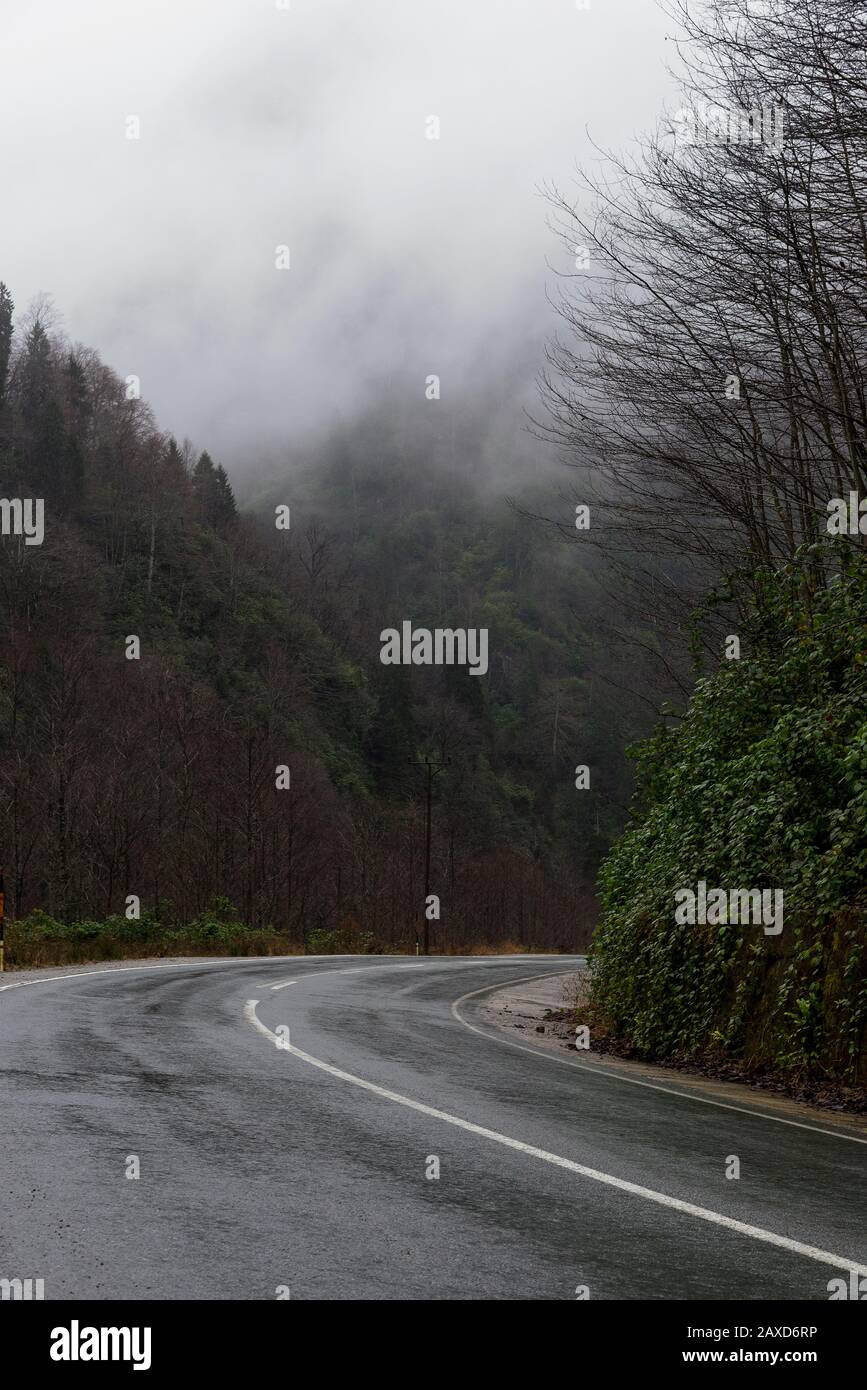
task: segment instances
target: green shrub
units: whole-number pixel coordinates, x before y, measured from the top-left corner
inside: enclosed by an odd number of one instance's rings
[[[22,941],[35,942],[66,939],[72,930],[61,922],[39,909],[34,909],[24,918],[16,920],[9,928],[11,934]]]
[[[717,1050],[760,1065],[804,1072],[817,1068],[850,1079],[864,1071],[864,1038],[867,1003],[867,559],[836,544],[805,548],[785,570],[762,575],[761,601],[744,630],[746,653],[699,682],[678,728],[661,728],[633,752],[638,770],[637,819],[610,853],[601,873],[603,913],[592,948],[592,1004],[598,1020],[645,1055],[694,1057]],[[784,893],[784,927],[780,937],[764,936],[761,926],[674,924],[675,891],[702,880],[721,888],[781,887]],[[828,586],[810,595],[806,580],[814,571],[817,549],[837,567]]]
[[[214,897],[204,912],[189,923],[172,922],[169,904],[143,910],[138,920],[115,914],[103,920],[78,920],[67,925],[36,909],[25,918],[9,923],[7,935],[9,965],[14,968],[99,960],[184,954],[223,955],[278,955],[291,953],[294,945],[270,925],[253,928],[244,923],[230,901],[224,897]]]

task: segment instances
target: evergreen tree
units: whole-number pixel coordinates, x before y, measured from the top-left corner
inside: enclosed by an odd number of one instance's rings
[[[13,325],[12,319],[14,306],[10,292],[4,283],[0,281],[0,410],[5,402],[11,346]]]
[[[200,522],[216,529],[221,529],[236,519],[237,511],[233,492],[226,473],[222,465],[215,466],[209,454],[205,450],[201,455],[194,469],[193,482],[197,505],[197,515]]]
[[[38,494],[63,511],[73,501],[75,489],[74,474],[78,472],[77,486],[81,484],[80,461],[80,455],[70,454],[70,441],[66,431],[62,411],[55,400],[48,398],[38,419],[34,422],[27,462],[27,479]]]
[[[51,348],[47,333],[38,320],[27,334],[21,381],[21,409],[25,426],[32,431],[37,429],[49,399],[51,390]]]
[[[214,500],[215,519],[213,524],[219,528],[228,525],[237,518],[237,509],[233,492],[223,465],[217,465],[214,475],[215,479]]]
[[[84,368],[79,359],[70,351],[66,359],[63,370],[65,394],[69,414],[71,435],[80,440],[84,434],[92,414],[92,410]]]

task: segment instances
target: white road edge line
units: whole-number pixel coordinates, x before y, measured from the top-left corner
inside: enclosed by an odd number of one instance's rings
[[[502,1038],[470,1023],[459,1013],[459,1006],[474,997],[507,988],[511,985],[573,973],[559,971],[541,975],[533,975],[484,987],[461,996],[451,1005],[451,1012],[455,1019],[470,1031],[489,1041],[505,1045],[537,1057],[590,1074],[597,1078],[616,1081],[660,1092],[686,1100],[704,1104],[832,1137],[867,1145],[867,1138],[773,1115],[760,1109],[737,1105],[665,1086],[661,1084],[625,1076],[602,1065],[596,1066],[553,1055],[542,1050],[507,1038]]]
[[[227,966],[249,963],[275,964],[284,959],[293,959],[293,957],[279,957],[257,956],[255,957],[238,957],[211,959],[204,957],[193,960],[169,962],[152,965],[144,965],[133,967],[105,967],[38,978],[34,980],[16,981],[0,986],[0,992],[94,975],[138,972],[188,968]],[[318,974],[353,973],[349,971],[336,971],[314,972]],[[402,969],[419,967],[414,965],[394,967]],[[302,977],[303,979],[312,978],[311,974]],[[317,957],[307,957],[308,961]]]
[[[837,1269],[844,1269],[859,1276],[867,1276],[867,1266],[810,1245],[794,1240],[602,1172],[489,1129],[384,1088],[314,1057],[274,1034],[258,1017],[256,1010],[259,1000],[247,1000],[244,1011],[245,1019],[280,1050],[291,1054],[326,1073],[400,1105],[594,1181],[652,1202],[678,1212],[698,1218],[726,1229]]]
[[[0,986],[0,992],[12,989],[23,988],[42,984],[95,975],[127,973],[142,971],[156,971],[172,969],[195,968],[201,965],[214,967],[259,962],[266,963],[279,961],[280,957],[262,957],[258,956],[245,958],[209,959],[205,957],[195,961],[169,962],[158,965],[130,967],[108,967],[77,972],[69,972],[62,975],[48,976],[33,980],[14,982]]]

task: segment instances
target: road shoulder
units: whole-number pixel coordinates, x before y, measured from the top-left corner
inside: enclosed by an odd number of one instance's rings
[[[809,1104],[778,1092],[739,1081],[729,1081],[650,1063],[593,1052],[592,1039],[589,1049],[576,1049],[574,1032],[559,1015],[574,1002],[577,977],[573,972],[505,986],[478,999],[474,1021],[508,1041],[529,1047],[560,1061],[569,1061],[624,1080],[641,1082],[696,1098],[764,1113],[779,1118],[847,1133],[867,1141],[867,1116],[831,1107]]]

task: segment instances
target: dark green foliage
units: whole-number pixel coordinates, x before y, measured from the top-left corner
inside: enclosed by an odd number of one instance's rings
[[[792,565],[760,574],[743,656],[700,681],[678,727],[662,727],[637,750],[639,798],[636,822],[616,845],[602,871],[603,916],[593,945],[593,998],[599,1018],[646,1056],[695,1058],[718,1050],[754,1065],[806,1072],[820,1063],[824,1074],[850,1078],[867,1075],[867,657],[867,559],[856,547],[829,543],[802,548]],[[700,881],[724,888],[778,887],[784,889],[784,929],[778,939],[751,925],[675,925],[675,891]],[[810,589],[818,558],[834,574],[826,588]]]
[[[102,920],[80,920],[65,924],[38,910],[11,925],[7,937],[10,954],[19,967],[84,961],[184,955],[270,955],[292,953],[292,944],[287,937],[278,935],[269,924],[256,929],[242,922],[226,900],[218,897],[197,917],[189,923],[176,923],[152,910],[145,911],[137,920],[114,914]]]

